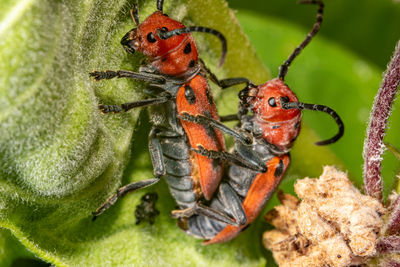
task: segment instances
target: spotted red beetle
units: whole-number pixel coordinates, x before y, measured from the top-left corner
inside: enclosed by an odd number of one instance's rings
[[[118,198],[122,197],[128,193],[157,183],[163,175],[166,179],[170,190],[181,210],[174,211],[174,217],[185,217],[194,214],[202,214],[218,220],[230,223],[236,223],[231,218],[200,203],[202,199],[210,199],[220,182],[223,172],[223,166],[219,160],[209,158],[191,151],[191,146],[195,147],[199,144],[210,150],[225,151],[225,145],[222,133],[212,127],[181,120],[177,118],[177,114],[203,115],[214,120],[215,127],[224,129],[245,142],[245,139],[218,122],[219,119],[206,77],[208,74],[217,84],[218,81],[199,59],[195,42],[190,32],[196,31],[213,34],[221,40],[223,49],[220,64],[224,62],[226,51],[226,40],[221,33],[213,29],[197,26],[187,27],[163,13],[163,0],[157,0],[157,11],[140,23],[136,4],[131,12],[132,17],[137,26],[131,30],[122,38],[121,43],[128,53],[140,52],[147,56],[148,64],[140,67],[139,72],[125,71],[95,71],[89,74],[97,80],[115,78],[129,78],[147,82],[149,86],[145,89],[145,93],[154,98],[118,105],[99,105],[100,110],[104,113],[126,111],[137,107],[152,106],[151,115],[152,127],[149,138],[149,147],[155,178],[135,182],[122,187],[93,213],[94,218],[103,212],[116,202]]]
[[[211,208],[219,210],[235,219],[240,225],[228,225],[200,215],[193,216],[188,219],[180,219],[180,226],[190,235],[208,240],[203,244],[211,244],[229,241],[238,235],[242,230],[256,219],[267,201],[271,196],[281,181],[290,162],[289,152],[300,130],[301,118],[301,109],[306,109],[326,112],[334,118],[339,127],[339,132],[333,137],[327,140],[315,143],[319,145],[325,145],[333,143],[340,139],[344,132],[344,126],[340,118],[335,111],[326,106],[299,102],[295,94],[284,82],[288,68],[294,59],[318,31],[322,22],[323,6],[322,1],[304,1],[300,3],[318,4],[317,21],[304,41],[297,47],[286,61],[281,66],[279,70],[279,77],[257,86],[248,81],[246,88],[239,93],[240,100],[239,111],[237,117],[241,123],[240,131],[252,137],[252,144],[244,144],[240,142],[235,142],[235,151],[233,155],[226,152],[211,151],[199,146],[196,152],[211,158],[226,159],[231,162],[226,179],[222,182],[216,195],[209,203]],[[182,114],[184,119],[199,123],[206,124],[210,119],[204,117]],[[255,171],[236,163],[237,156],[251,164],[258,167],[261,171]],[[252,111],[252,115],[248,115],[248,111]]]

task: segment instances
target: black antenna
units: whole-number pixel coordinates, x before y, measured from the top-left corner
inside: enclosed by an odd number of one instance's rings
[[[137,27],[140,23],[138,12],[138,6],[137,4],[133,4],[133,8],[130,10],[131,16]]]
[[[308,44],[311,40],[318,32],[320,28],[322,22],[323,16],[323,11],[324,5],[322,1],[318,0],[305,0],[298,3],[303,4],[318,4],[319,6],[316,18],[316,22],[313,26],[311,30],[301,44],[296,48],[294,50],[287,60],[279,67],[279,72],[278,77],[283,81],[288,71],[289,66],[292,62]]]
[[[163,8],[164,0],[157,0],[157,5],[156,3],[157,7],[157,10],[161,11],[162,12],[163,12]]]
[[[157,32],[158,36],[162,39],[167,39],[173,36],[179,35],[191,32],[200,32],[212,34],[218,37],[220,40],[222,44],[222,52],[219,64],[219,67],[222,66],[225,60],[227,51],[227,43],[226,39],[223,34],[216,30],[210,28],[199,26],[189,26],[191,27],[182,28],[169,31],[165,31],[161,29],[160,28]]]
[[[343,136],[344,132],[344,125],[341,119],[337,113],[332,109],[328,107],[323,105],[313,104],[308,104],[300,102],[285,102],[285,98],[281,98],[281,105],[283,109],[304,109],[324,112],[328,114],[334,119],[337,124],[339,128],[339,132],[333,137],[329,139],[322,141],[316,142],[315,144],[320,146],[329,144],[334,143],[340,139]]]

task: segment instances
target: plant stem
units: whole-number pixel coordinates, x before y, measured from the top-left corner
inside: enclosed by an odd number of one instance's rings
[[[377,252],[381,254],[390,253],[400,253],[400,236],[390,236],[383,238],[379,239],[376,245]]]
[[[396,94],[400,79],[400,40],[396,46],[394,54],[384,75],[382,84],[375,99],[367,131],[367,137],[365,141],[363,154],[364,160],[364,182],[366,194],[372,196],[381,201],[382,201],[383,187],[381,172],[381,166],[382,156],[384,149],[383,139],[385,135],[385,131],[392,104]]]
[[[390,217],[388,221],[388,227],[386,233],[390,235],[399,234],[400,232],[400,195],[398,195],[396,199],[393,203],[389,209],[390,215]]]

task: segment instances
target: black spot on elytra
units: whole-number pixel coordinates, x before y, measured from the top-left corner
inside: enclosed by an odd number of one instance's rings
[[[270,128],[272,129],[276,129],[280,128],[280,125],[275,125]]]
[[[290,143],[291,143],[295,142],[298,136],[293,137],[290,141]]]
[[[163,57],[161,61],[164,62],[168,59],[165,57],[164,58]]]
[[[195,103],[196,103],[196,97],[195,93],[193,89],[190,85],[185,85],[185,97],[189,104],[191,105]]]
[[[295,127],[293,128],[297,130],[300,126],[300,121],[296,122],[297,123],[293,126]]]
[[[208,88],[206,90],[206,95],[208,102],[211,106],[214,105],[214,102],[210,92]]]
[[[192,50],[191,47],[191,43],[190,42],[186,44],[184,48],[184,54],[190,54]]]
[[[194,61],[196,60],[191,60],[188,65],[189,68],[193,68],[194,67],[196,62]]]
[[[282,174],[284,170],[284,165],[282,160],[281,159],[278,165],[275,170],[274,174],[275,178],[279,178]]]

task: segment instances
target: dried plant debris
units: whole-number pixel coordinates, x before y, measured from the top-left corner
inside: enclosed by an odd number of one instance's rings
[[[301,201],[290,195],[281,193],[279,197],[282,204],[267,214],[265,219],[277,228],[264,233],[263,240],[265,247],[272,250],[275,259],[279,266],[347,266],[363,264],[376,254],[376,243],[383,225],[382,216],[386,210],[379,201],[372,197],[363,195],[352,184],[348,179],[346,174],[337,170],[333,167],[326,166],[319,180],[307,178],[298,181],[295,186],[295,190]]]

